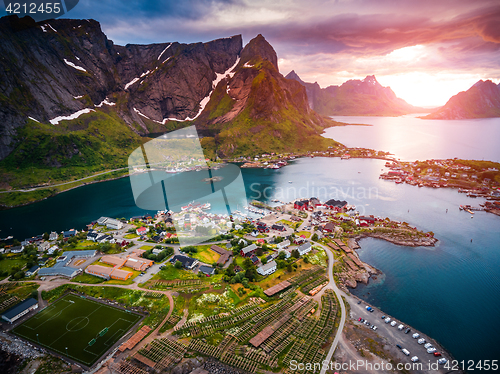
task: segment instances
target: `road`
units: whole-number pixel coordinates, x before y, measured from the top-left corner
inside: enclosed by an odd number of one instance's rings
[[[9,190],[7,191],[0,191],[0,193],[21,192],[30,192],[35,191],[39,189],[43,189],[61,186],[64,185],[70,184],[88,179],[96,177],[102,175],[114,172],[116,171],[128,169],[128,167],[123,167],[125,168],[120,168],[111,170],[104,172],[98,173],[91,176],[86,177],[79,179],[61,183],[57,184],[47,185],[43,186],[35,187],[28,189]]]
[[[330,348],[326,357],[326,361],[329,363],[331,360],[342,334],[346,319],[346,309],[342,297],[341,293],[337,286],[333,277],[333,270],[334,258],[332,252],[326,247],[320,244],[316,243],[315,245],[322,247],[325,251],[328,257],[328,267],[329,287],[333,289],[339,301],[341,309],[341,317],[339,325],[333,342]],[[327,369],[328,368],[322,366],[320,374],[325,374]]]

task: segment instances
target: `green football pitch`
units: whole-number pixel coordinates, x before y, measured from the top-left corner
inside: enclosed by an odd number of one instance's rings
[[[13,333],[85,365],[89,367],[93,364],[141,319],[140,315],[129,312],[72,294],[68,294],[41,311],[20,325],[13,329]]]

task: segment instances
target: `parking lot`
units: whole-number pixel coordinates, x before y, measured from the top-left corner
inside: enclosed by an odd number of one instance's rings
[[[459,373],[456,371],[451,371],[436,363],[441,357],[445,357],[449,361],[450,357],[443,349],[443,348],[432,339],[418,331],[410,327],[411,331],[405,334],[406,329],[409,327],[404,322],[400,321],[365,303],[354,297],[347,297],[351,308],[351,318],[355,321],[354,323],[367,329],[371,328],[357,319],[361,318],[369,322],[370,326],[374,325],[377,326],[376,333],[383,337],[387,338],[391,346],[397,348],[390,350],[396,353],[397,362],[406,363],[411,363],[411,357],[418,356],[418,362],[423,364],[423,372],[436,373]],[[429,342],[442,356],[436,357],[433,353],[428,353],[424,345]],[[392,327],[391,323],[385,323],[383,316],[390,318],[390,322],[396,321],[396,325]],[[421,338],[425,339],[425,343],[419,345],[418,340]],[[373,312],[366,310],[367,305],[373,308]],[[413,338],[414,332],[420,335],[418,339]],[[403,353],[403,348],[410,352],[408,356]],[[404,327],[401,331],[397,327],[402,323]],[[401,348],[397,347],[398,344]]]

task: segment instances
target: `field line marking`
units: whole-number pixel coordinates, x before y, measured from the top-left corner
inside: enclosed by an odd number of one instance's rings
[[[53,344],[63,337],[69,332],[71,331],[67,331],[61,335],[48,346],[51,347],[52,347]],[[91,313],[86,316],[87,318],[94,313],[100,309],[101,308],[98,308],[96,309]]]

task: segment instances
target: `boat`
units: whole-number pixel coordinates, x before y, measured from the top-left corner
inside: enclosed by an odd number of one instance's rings
[[[176,168],[172,169],[168,169],[167,168],[166,173],[176,173],[180,172],[180,170]]]
[[[288,181],[288,183],[292,183],[292,181]]]
[[[197,209],[210,209],[211,205],[212,204],[208,203],[202,204],[198,202],[192,201],[192,202],[185,206],[183,206],[181,207],[181,211],[185,211]]]

